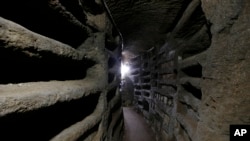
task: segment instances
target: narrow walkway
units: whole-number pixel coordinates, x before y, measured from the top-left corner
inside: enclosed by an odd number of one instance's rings
[[[140,115],[133,110],[132,108],[125,107],[123,108],[124,120],[125,127],[123,141],[155,141],[154,137],[153,136],[153,132],[141,115]]]

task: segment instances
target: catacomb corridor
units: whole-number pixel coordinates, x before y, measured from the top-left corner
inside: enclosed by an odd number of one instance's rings
[[[128,141],[229,141],[230,133],[230,125],[236,124],[243,125],[250,125],[250,0],[244,0],[23,0],[1,0],[0,5],[0,141]],[[121,65],[123,69],[124,74],[120,72]],[[142,134],[142,129],[146,130]],[[134,135],[128,137],[130,133]]]

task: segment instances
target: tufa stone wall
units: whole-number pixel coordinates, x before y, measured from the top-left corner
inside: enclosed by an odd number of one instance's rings
[[[249,116],[250,117],[249,107],[250,97],[249,93],[250,87],[249,83],[250,79],[249,49],[250,43],[248,38],[250,37],[249,25],[250,13],[250,4],[248,0],[236,1],[226,1],[222,0],[218,1],[196,0],[192,0],[189,4],[174,28],[166,36],[165,44],[160,46],[155,46],[142,55],[131,59],[133,70],[132,74],[134,86],[134,102],[136,107],[144,116],[155,132],[159,141],[209,141],[213,140],[220,141],[229,141],[229,124],[250,124]]]
[[[112,24],[105,7],[102,2],[90,2],[86,0],[77,1],[53,0],[23,1],[13,0],[7,1],[5,0],[0,2],[0,62],[1,66],[0,73],[0,131],[1,135],[0,140],[6,141],[8,140],[45,141],[49,140],[54,141],[119,141],[122,136],[123,120],[120,97],[118,88],[120,76],[118,70],[120,63],[119,57],[121,50],[121,44],[119,41],[119,34]]]

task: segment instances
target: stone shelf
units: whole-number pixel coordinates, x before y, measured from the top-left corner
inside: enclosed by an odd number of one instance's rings
[[[149,75],[150,77],[150,70],[148,69],[144,69],[142,70],[141,70],[140,74],[142,77],[147,76]]]
[[[151,88],[151,87],[150,83],[144,83],[141,85],[142,89],[150,90]]]
[[[90,115],[83,119],[83,120],[72,125],[68,128],[67,128],[50,140],[53,141],[61,141],[76,140],[83,136],[84,136],[85,132],[86,133],[94,127],[99,124],[102,118],[102,114],[104,113],[104,99],[103,94],[99,99],[98,105],[96,107],[95,111]],[[76,131],[78,132],[75,132]]]
[[[198,122],[198,121],[194,119],[192,115],[190,114],[193,114],[188,112],[186,113],[180,113],[182,112],[178,113],[177,114],[176,118],[179,123],[185,127],[185,129],[190,137],[193,138],[195,135],[196,130]]]
[[[121,121],[118,121],[122,119],[123,113],[121,109],[120,109],[118,110],[114,112],[113,112],[111,116],[112,116],[112,121],[109,126],[109,130],[108,128],[110,134],[113,135],[111,134],[115,134],[113,133],[117,131],[116,130],[117,124],[122,123]]]
[[[31,31],[13,22],[0,17],[0,29],[1,37],[0,35],[1,48],[3,49],[7,49],[20,52],[21,53],[25,54],[30,57],[41,58],[51,57],[49,55],[53,56],[58,56],[68,58],[72,60],[81,60],[86,59],[85,56],[86,54],[75,49],[68,45],[38,34]],[[16,38],[11,38],[12,36],[16,36]]]
[[[143,106],[140,104],[137,106],[142,110],[143,110]]]
[[[189,77],[184,77],[180,79],[180,84],[185,84],[189,83],[190,84],[194,87],[198,89],[201,89],[201,83],[202,79],[201,78]]]
[[[112,136],[115,138],[120,138],[120,137],[124,135],[122,134],[124,125],[123,121],[118,122],[120,121],[118,119],[118,121],[112,133]],[[121,120],[123,119],[121,118],[119,119]],[[121,115],[122,117],[122,112]]]
[[[169,90],[165,88],[152,88],[152,91],[159,93],[161,95],[165,96],[169,96],[173,97],[176,93],[176,90],[175,92],[173,91],[172,93],[168,92]]]
[[[138,101],[142,101],[143,99],[144,98],[140,95],[136,95],[133,97],[137,98]]]
[[[153,101],[161,111],[168,115],[171,115],[172,113],[172,107],[169,106],[165,104],[165,103],[155,99]]]
[[[173,35],[177,34],[178,30],[179,32],[184,26],[185,28],[185,23],[189,20],[191,16],[195,11],[198,6],[199,6],[200,2],[200,0],[193,0],[193,2],[192,0],[186,9],[184,13],[173,30],[172,33]]]
[[[83,97],[91,94],[101,90],[102,86],[97,87],[97,82],[89,82],[90,78],[85,80],[65,81],[36,82],[34,83],[22,83],[16,84],[0,85],[0,106],[2,107],[0,111],[0,117],[12,113],[21,113],[45,107],[48,107],[55,104],[59,102],[69,101]]]
[[[144,89],[140,90],[143,92],[147,92],[150,93],[152,91],[150,90]]]
[[[0,64],[7,69],[0,70],[1,78],[0,83],[3,84],[13,83],[34,82],[39,81],[62,80],[70,80],[83,79],[87,70],[90,66],[95,64],[93,57],[89,57],[86,52],[75,49],[70,46],[52,39],[33,32],[11,21],[7,20],[3,18],[0,18],[0,57]],[[67,68],[72,68],[69,72]],[[16,38],[11,38],[14,36]]]
[[[0,124],[1,140],[24,140],[29,141],[33,140],[46,141],[101,140],[120,140],[123,123],[121,96],[119,92],[120,73],[119,72],[122,42],[117,35],[117,31],[109,18],[109,13],[105,9],[104,3],[92,2],[87,4],[83,2],[75,1],[54,0],[42,1],[27,1],[23,2],[15,0],[7,1],[5,0],[0,3],[0,63],[1,67],[0,74]],[[98,11],[100,13],[94,14],[89,12],[88,10]],[[113,118],[109,121],[108,116],[114,114]],[[93,8],[92,5],[98,5],[100,9]],[[14,10],[19,12],[10,12]]]
[[[93,55],[88,55],[83,51],[77,50],[68,45],[59,42],[33,32],[11,21],[1,18],[0,19],[0,34],[1,32],[0,40],[1,44],[0,49],[3,50],[9,50],[23,54],[30,60],[34,60],[34,58],[40,59],[44,59],[52,61],[59,59],[66,58],[67,61],[81,61],[96,60],[92,62],[97,63],[92,67],[86,69],[86,77],[76,80],[58,81],[52,79],[47,82],[38,82],[39,80],[35,82],[20,83],[18,84],[9,82],[8,84],[4,85],[0,85],[0,106],[2,107],[0,112],[0,116],[2,116],[13,113],[21,113],[53,105],[59,102],[63,102],[81,98],[82,97],[87,96],[103,89],[103,81],[107,81],[104,77],[105,75],[102,70],[104,69],[102,64],[98,64],[104,55],[100,55],[100,57],[94,59]],[[99,54],[100,50],[96,49]],[[20,58],[16,58],[17,62]]]
[[[119,95],[117,95],[114,97],[113,98],[110,102],[109,105],[111,109],[115,107],[115,105],[119,104],[120,103],[120,99],[121,100]]]
[[[178,96],[178,100],[183,103],[190,106],[194,111],[198,111],[198,110],[200,106],[201,101],[199,99],[195,98],[194,97],[191,93],[187,92],[181,92],[181,95]]]
[[[202,99],[202,93],[201,89],[197,88],[191,84],[189,83],[184,83],[186,84],[181,84],[181,88],[180,86],[179,89],[180,93],[186,93],[187,92],[193,95],[193,98],[196,98],[200,100]]]
[[[148,102],[149,104],[151,102],[152,98],[148,97],[142,96],[142,99]]]
[[[176,80],[172,80],[166,79],[168,80],[164,79],[163,80],[159,80],[158,83],[158,84],[163,85],[168,85],[175,86],[175,88],[177,83]]]
[[[0,11],[1,15],[0,16],[15,22],[35,32],[40,34],[54,39],[63,42],[72,46],[75,48],[80,45],[87,38],[88,34],[92,33],[92,29],[87,25],[85,17],[83,13],[83,7],[79,5],[79,3],[74,1],[65,3],[64,1],[60,0],[36,1],[37,2],[29,1],[21,2],[16,0],[12,1],[7,1],[5,0],[0,2],[0,6],[1,10]],[[19,11],[17,12],[11,12],[13,11]],[[15,3],[15,5],[12,4]]]
[[[140,71],[140,69],[138,68],[134,68],[133,70],[132,68],[131,75],[139,75]]]
[[[117,81],[118,82],[120,81],[117,79],[115,80],[111,83],[109,83],[109,85],[107,89],[107,99],[108,103],[110,100],[111,102],[113,98],[117,95],[118,91]]]
[[[195,66],[199,64],[201,65],[204,64],[204,60],[205,62],[207,52],[205,51],[202,52],[202,53],[189,57],[181,61],[180,62],[180,69],[184,69],[190,67]]]
[[[151,96],[151,90],[143,90],[145,89],[141,90],[142,94],[142,96],[146,98],[150,98]]]
[[[161,75],[164,74],[170,74],[174,73],[174,72],[173,68],[163,68],[165,69],[161,69],[157,72]]]
[[[140,78],[142,79],[150,79],[151,77],[151,75],[149,74],[147,75],[145,75]]]

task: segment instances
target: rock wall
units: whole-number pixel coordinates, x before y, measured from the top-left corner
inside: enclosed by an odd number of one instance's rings
[[[249,108],[250,96],[249,92],[250,88],[250,57],[249,51],[250,41],[249,43],[250,31],[249,19],[250,17],[250,2],[246,0],[242,0],[240,1],[218,1],[217,3],[205,1],[202,1],[202,7],[209,22],[211,22],[212,42],[210,47],[207,53],[206,62],[203,73],[204,78],[205,78],[202,84],[204,97],[200,107],[200,117],[201,119],[198,125],[196,139],[194,140],[205,140],[203,141],[214,140],[223,141],[228,140],[229,128],[227,127],[231,124],[250,124],[250,115]],[[199,135],[204,134],[204,137]]]
[[[155,132],[159,141],[210,141],[214,140],[219,141],[229,141],[229,124],[250,124],[249,116],[250,117],[249,107],[250,97],[249,93],[250,87],[249,83],[250,79],[249,49],[250,43],[248,39],[250,36],[249,26],[250,12],[250,4],[248,0],[234,1],[226,1],[222,0],[216,1],[200,0],[193,0],[189,4],[174,28],[166,36],[165,44],[161,46],[156,45],[142,55],[131,59],[133,70],[131,74],[135,86],[134,95],[134,101],[137,108],[145,117]]]
[[[123,119],[121,105],[121,101],[118,88],[120,76],[119,72],[121,44],[119,40],[119,34],[112,24],[112,19],[108,16],[108,11],[102,1],[92,2],[85,0],[76,1],[54,0],[42,1],[44,0],[32,1],[5,0],[0,2],[0,62],[1,66],[0,73],[0,131],[1,135],[0,140],[6,141],[9,140],[44,141],[48,140],[55,141],[109,141],[113,140],[118,141],[122,138]]]

